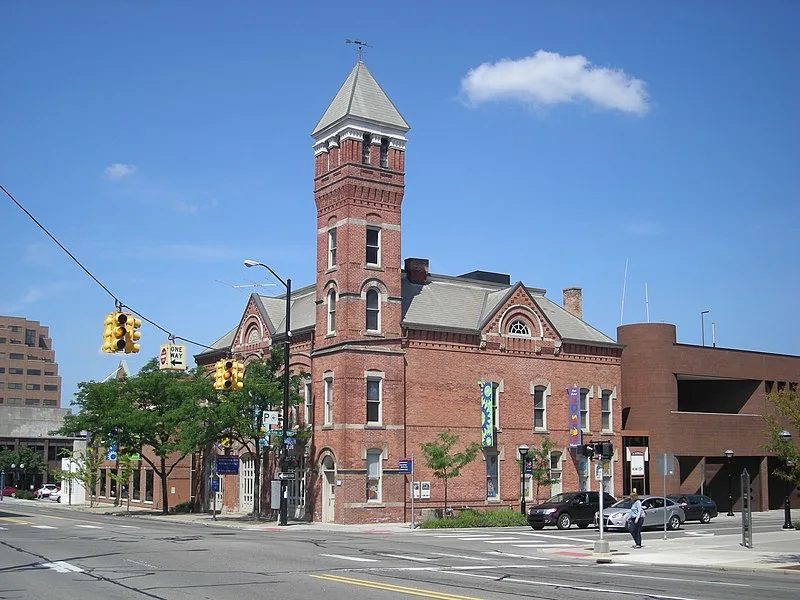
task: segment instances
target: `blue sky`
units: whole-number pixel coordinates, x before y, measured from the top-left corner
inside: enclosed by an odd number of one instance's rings
[[[313,154],[309,134],[354,63],[355,51],[344,38],[366,39],[365,63],[413,128],[408,137],[402,256],[429,257],[432,272],[455,275],[477,269],[501,271],[531,286],[542,287],[559,303],[563,287],[583,287],[585,320],[614,338],[620,321],[624,270],[628,260],[624,323],[646,321],[645,283],[648,289],[650,321],[676,323],[680,342],[701,343],[700,311],[706,310],[706,343],[715,322],[718,346],[800,355],[800,326],[797,319],[800,201],[798,78],[800,4],[794,1],[673,3],[613,2],[341,2],[210,2],[0,2],[0,76],[0,182],[125,303],[175,334],[209,344],[237,324],[252,289],[277,294],[280,288],[233,288],[269,280],[241,264],[245,257],[263,261],[299,286],[313,283],[316,239],[312,190]],[[0,198],[3,260],[0,313],[35,319],[50,327],[63,380],[62,405],[68,405],[79,381],[104,378],[124,356],[135,371],[166,342],[166,335],[145,323],[140,355],[100,354],[103,316],[115,308],[111,299],[7,199]]]

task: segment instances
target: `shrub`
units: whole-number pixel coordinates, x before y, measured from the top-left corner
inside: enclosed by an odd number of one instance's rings
[[[189,501],[184,502],[180,503],[175,506],[171,509],[171,512],[178,513],[189,513],[194,512],[193,502]]]
[[[505,509],[485,512],[481,512],[473,509],[464,509],[457,516],[450,518],[434,519],[420,523],[420,528],[428,529],[453,528],[496,527],[501,527],[527,525],[525,516],[515,511]]]
[[[798,520],[793,522],[793,525],[796,530],[800,530],[800,520]]]
[[[31,500],[35,499],[34,493],[28,490],[18,490],[16,493],[16,498],[19,499],[27,500]]]

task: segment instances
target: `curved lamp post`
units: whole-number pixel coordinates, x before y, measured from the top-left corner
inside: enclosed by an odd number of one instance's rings
[[[784,511],[785,521],[782,527],[784,529],[794,529],[791,520],[791,501],[790,497],[791,489],[791,482],[787,478],[785,486]],[[784,444],[788,445],[792,437],[790,431],[784,430],[779,433],[780,438]],[[787,470],[793,469],[795,465],[792,460],[787,460],[786,463]]]
[[[521,506],[520,510],[522,515],[526,515],[526,506],[525,483],[525,469],[526,457],[529,451],[529,446],[522,444],[518,449],[521,461],[520,464],[520,478]]]
[[[283,422],[281,439],[280,468],[281,472],[285,472],[288,465],[288,453],[286,443],[288,425],[290,377],[289,363],[291,334],[290,323],[291,291],[291,279],[283,280],[266,264],[248,259],[243,262],[246,267],[260,266],[268,270],[286,289],[285,318],[284,362],[283,393],[283,404],[282,408]],[[280,478],[280,498],[279,525],[287,525],[288,513],[287,479]]]
[[[734,516],[733,507],[732,479],[732,460],[734,453],[732,449],[727,449],[724,453],[727,459],[727,464],[726,468],[728,477],[728,502],[729,508],[727,516]]]

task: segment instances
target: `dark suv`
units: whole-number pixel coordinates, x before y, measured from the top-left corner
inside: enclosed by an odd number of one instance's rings
[[[532,528],[537,530],[541,529],[546,525],[555,525],[560,529],[568,529],[574,523],[581,528],[585,528],[594,521],[594,516],[599,510],[599,492],[569,492],[557,494],[543,503],[533,506],[528,510],[527,521]],[[616,502],[616,498],[604,492],[604,508],[610,506]]]
[[[714,500],[705,495],[693,494],[687,494],[685,495],[670,495],[667,497],[681,506],[686,516],[686,520],[698,520],[702,523],[709,523],[712,518],[718,516],[718,509]]]

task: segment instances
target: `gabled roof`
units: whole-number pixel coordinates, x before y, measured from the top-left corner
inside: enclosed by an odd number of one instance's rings
[[[316,323],[315,284],[293,291],[290,309],[291,313],[291,331],[297,331],[314,327]],[[274,330],[269,333],[274,336],[282,337],[285,333],[286,294],[277,297],[259,296],[264,308],[271,323],[276,324]]]
[[[478,334],[487,321],[506,300],[518,284],[505,284],[432,274],[425,285],[411,283],[405,277],[402,282],[403,314],[402,326],[414,329],[434,329]],[[537,288],[525,288],[562,340],[604,345],[611,344],[616,345],[615,341],[565,310],[545,297],[545,290]]]
[[[238,330],[238,325],[229,331],[220,338],[211,344],[210,348],[208,348],[194,356],[196,363],[198,358],[207,355],[217,354],[221,351],[228,350],[231,346],[235,335]]]
[[[410,129],[408,124],[372,75],[363,62],[357,62],[311,134],[313,136],[343,121],[349,117],[399,129],[404,132]]]

